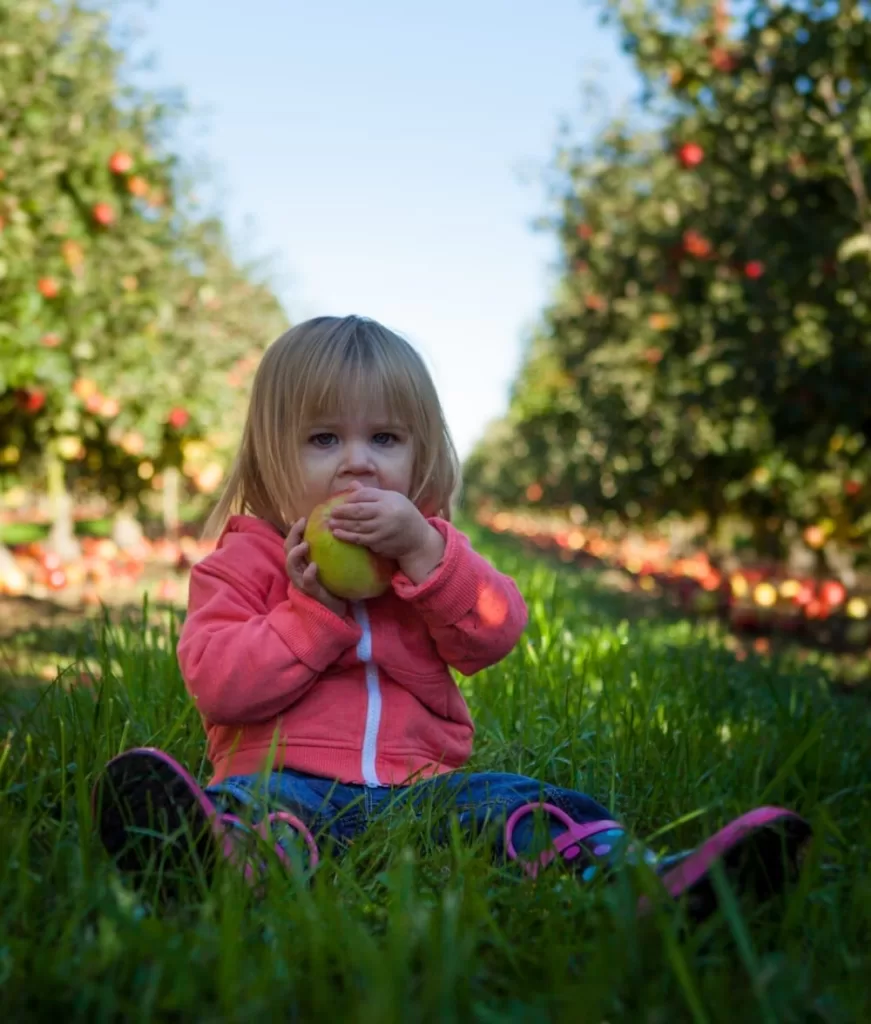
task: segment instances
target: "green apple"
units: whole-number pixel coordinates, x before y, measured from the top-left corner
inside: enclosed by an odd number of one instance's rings
[[[330,530],[328,524],[332,509],[348,500],[352,492],[342,492],[314,508],[308,518],[303,538],[309,545],[309,559],[318,565],[318,578],[322,585],[335,596],[352,601],[363,600],[379,596],[387,590],[396,567],[394,562],[372,552],[366,547],[337,539]]]

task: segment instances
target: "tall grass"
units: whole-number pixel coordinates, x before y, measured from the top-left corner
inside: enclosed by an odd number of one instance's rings
[[[199,719],[186,697],[174,655],[178,621],[166,613],[88,627],[79,655],[55,683],[39,690],[0,689],[0,1004],[3,1020],[125,1021],[348,1020],[384,1024],[395,1021],[859,1021],[871,1019],[871,883],[867,867],[871,848],[871,709],[861,697],[834,697],[814,672],[750,660],[740,663],[696,626],[662,620],[631,621],[591,576],[527,560],[513,546],[474,535],[483,550],[518,579],[530,605],[530,623],[523,641],[505,662],[463,683],[479,732],[472,768],[519,772],[589,792],[655,848],[686,848],[743,810],[765,802],[791,806],[810,818],[819,834],[798,883],[782,898],[761,908],[724,892],[723,910],[702,926],[689,929],[680,907],[663,904],[643,922],[632,913],[637,891],[652,882],[642,869],[588,885],[555,868],[529,884],[514,867],[492,863],[482,841],[466,841],[455,831],[445,847],[432,844],[427,823],[401,817],[376,822],[342,859],[326,858],[310,883],[274,868],[261,901],[228,868],[206,889],[192,879],[189,896],[176,906],[160,907],[121,880],[104,856],[90,820],[89,795],[95,777],[111,755],[140,743],[164,748],[202,778],[208,774]]]

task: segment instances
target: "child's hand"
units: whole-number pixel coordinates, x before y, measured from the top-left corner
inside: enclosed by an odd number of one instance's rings
[[[286,565],[288,576],[296,589],[322,604],[341,618],[344,618],[347,612],[347,603],[327,591],[319,581],[317,564],[308,560],[309,544],[302,539],[307,521],[303,517],[293,524],[285,541]]]
[[[329,527],[337,539],[363,545],[379,555],[396,560],[403,572],[415,581],[423,580],[440,561],[444,552],[444,542],[439,532],[432,527],[409,499],[398,492],[368,487],[358,487],[347,500],[332,510]]]

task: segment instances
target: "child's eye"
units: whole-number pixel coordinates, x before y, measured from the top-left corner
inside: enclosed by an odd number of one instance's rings
[[[321,432],[311,436],[309,439],[310,443],[320,447],[328,447],[336,440],[336,436],[334,433],[326,432]]]
[[[398,441],[398,438],[396,434],[389,432],[379,432],[373,435],[373,441],[378,445],[386,445]]]

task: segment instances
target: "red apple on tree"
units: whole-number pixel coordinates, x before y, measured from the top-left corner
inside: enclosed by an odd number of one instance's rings
[[[839,581],[831,580],[827,580],[820,585],[820,598],[823,604],[829,608],[838,606],[843,603],[846,598],[846,589]]]
[[[167,422],[175,429],[179,430],[184,428],[190,420],[190,416],[187,410],[182,407],[174,407],[170,412],[167,418]]]
[[[705,154],[704,149],[697,143],[689,142],[682,145],[678,151],[678,158],[683,167],[689,169],[697,166],[703,162]]]
[[[101,202],[94,205],[92,212],[94,220],[100,225],[104,227],[110,226],[115,220],[115,211],[109,203]]]
[[[56,279],[52,277],[44,277],[39,279],[37,287],[40,292],[45,298],[50,299],[57,297],[60,291],[60,285]]]
[[[41,337],[40,344],[46,348],[57,348],[61,343],[61,337],[55,332],[48,332]]]
[[[758,279],[762,277],[765,271],[765,267],[764,263],[758,260],[753,260],[746,263],[744,269],[745,276],[750,279]]]
[[[683,233],[683,246],[684,250],[687,254],[703,258],[707,257],[711,252],[711,243],[703,236],[698,232],[692,229],[689,229]]]
[[[16,391],[16,399],[17,403],[22,410],[28,413],[33,414],[39,412],[45,404],[46,398],[45,393],[40,389],[36,388],[34,389],[20,389]]]
[[[109,167],[113,174],[125,174],[132,170],[134,161],[131,155],[123,150],[119,150],[112,155],[109,161]]]
[[[729,73],[735,70],[737,66],[737,59],[736,55],[727,49],[720,47],[714,47],[710,52],[711,64],[717,70],[724,73]]]

